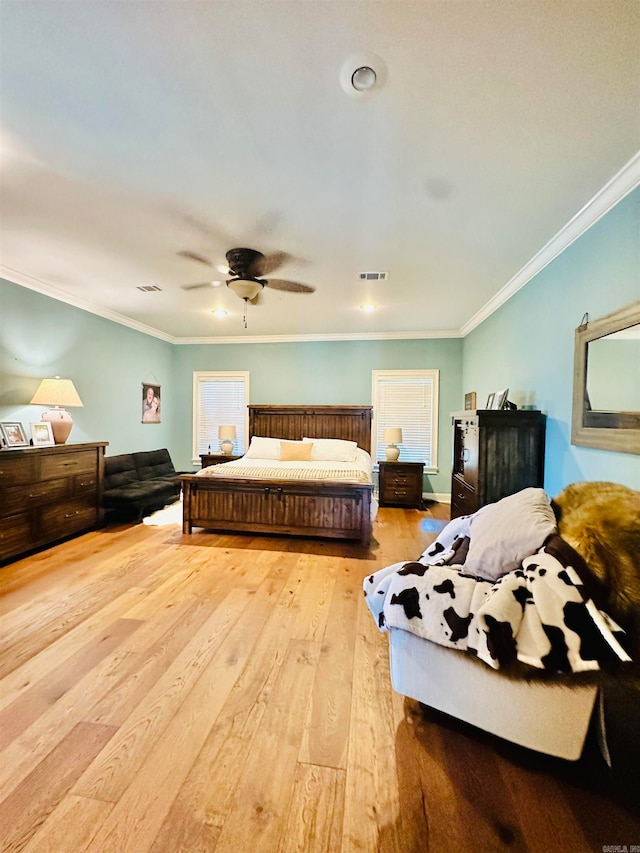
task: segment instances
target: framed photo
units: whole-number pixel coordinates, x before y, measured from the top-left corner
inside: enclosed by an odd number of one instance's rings
[[[484,407],[488,410],[493,409],[494,407],[495,393],[490,393],[487,399],[486,406]]]
[[[161,422],[161,385],[142,383],[142,424],[155,423],[157,424]]]
[[[466,411],[471,410],[476,410],[476,392],[471,392],[466,394],[465,393],[464,402],[464,407]]]
[[[31,434],[34,447],[35,446],[53,446],[55,442],[50,422],[39,422],[31,423]]]
[[[495,402],[494,409],[501,410],[507,408],[507,400],[509,388],[496,392],[495,397],[494,404]]]
[[[24,431],[22,424],[18,422],[1,422],[0,428],[4,441],[5,446],[9,448],[29,446],[29,442]]]

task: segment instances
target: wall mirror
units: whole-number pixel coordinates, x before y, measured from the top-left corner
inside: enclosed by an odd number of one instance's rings
[[[640,454],[640,301],[616,312],[579,326],[575,334],[572,428],[572,444],[608,450]]]

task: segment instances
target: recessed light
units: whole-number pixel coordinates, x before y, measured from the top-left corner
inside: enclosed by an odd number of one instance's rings
[[[369,303],[360,306],[361,310],[365,312],[366,313],[370,313],[376,310],[377,306],[373,304]]]
[[[228,312],[223,309],[216,309],[212,312],[216,318],[222,318],[226,317]]]

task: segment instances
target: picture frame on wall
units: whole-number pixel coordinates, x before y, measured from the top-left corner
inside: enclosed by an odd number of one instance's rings
[[[29,442],[21,422],[1,422],[0,427],[5,447],[10,448],[16,448],[29,446]]]
[[[31,433],[32,441],[34,446],[51,446],[55,445],[55,440],[53,435],[51,423],[49,422],[41,421],[37,422],[31,423]]]
[[[142,383],[142,424],[149,424],[153,423],[157,424],[161,423],[161,386],[157,384]]]

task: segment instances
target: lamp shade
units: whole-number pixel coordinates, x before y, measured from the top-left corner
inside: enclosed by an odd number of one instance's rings
[[[220,440],[225,439],[236,440],[236,425],[220,425],[218,431],[218,436]]]
[[[402,428],[385,428],[383,435],[384,442],[388,444],[396,444],[402,442]]]
[[[61,408],[74,407],[82,407],[83,404],[73,383],[70,379],[57,378],[46,378],[42,380],[36,392],[31,400],[31,404],[36,405],[40,405],[57,406]]]
[[[42,405],[54,407],[42,414],[41,420],[50,422],[53,435],[56,444],[65,444],[73,425],[73,420],[70,414],[66,411],[66,407],[82,407],[83,404],[73,383],[70,379],[63,379],[56,377],[52,379],[47,378],[42,380],[31,401],[32,405]]]

